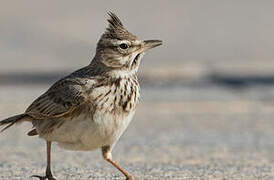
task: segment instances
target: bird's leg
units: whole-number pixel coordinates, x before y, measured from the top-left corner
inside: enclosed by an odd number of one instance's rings
[[[46,172],[46,176],[42,176],[34,175],[30,177],[35,177],[40,179],[41,180],[47,180],[45,179],[52,180],[56,180],[53,176],[51,172],[51,141],[47,141],[47,165]]]
[[[102,149],[102,154],[104,159],[110,163],[122,173],[126,176],[126,180],[134,180],[134,177],[127,172],[123,169],[116,163],[112,160],[111,150],[110,146],[103,146]]]

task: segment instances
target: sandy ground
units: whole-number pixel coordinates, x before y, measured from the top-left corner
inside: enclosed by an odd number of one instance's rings
[[[140,179],[274,179],[274,123],[273,119],[274,111],[274,87],[252,87],[240,90],[231,88],[212,85],[188,85],[169,88],[161,86],[150,86],[145,84],[142,92],[143,98],[135,118],[115,148],[113,154],[114,159],[123,167]],[[44,141],[35,137],[29,137],[25,135],[32,125],[24,124],[13,128],[0,135],[0,179],[6,180],[17,179],[31,179],[30,175],[36,174],[43,175],[46,163],[45,158],[45,145]],[[57,179],[124,179],[121,174],[102,159],[100,151],[90,152],[71,152],[60,149],[57,145],[53,145],[53,172]],[[20,86],[13,86],[9,85],[1,86],[0,93],[0,117],[3,118],[23,111],[31,101],[46,89],[48,85]]]

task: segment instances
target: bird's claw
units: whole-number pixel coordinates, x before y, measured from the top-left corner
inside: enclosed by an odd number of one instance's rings
[[[32,175],[31,177],[35,178],[39,178],[39,180],[57,180],[51,176],[44,176]]]
[[[131,175],[130,175],[126,177],[126,180],[135,180],[133,176]]]

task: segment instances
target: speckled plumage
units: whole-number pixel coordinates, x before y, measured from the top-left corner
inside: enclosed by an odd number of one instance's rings
[[[134,113],[139,100],[139,86],[136,75],[132,75],[132,77],[115,79],[111,77],[94,77],[80,78],[73,74],[72,75],[59,81],[55,84],[44,94],[34,101],[30,107],[26,111],[27,114],[33,118],[32,122],[39,136],[49,141],[56,141],[63,147],[67,149],[78,150],[92,150],[107,145],[111,145],[115,143],[122,133],[118,129],[121,127],[124,131],[123,120]],[[94,140],[98,139],[102,142],[94,144]],[[101,121],[107,121],[104,123]],[[78,72],[77,74],[82,74]]]
[[[136,36],[127,31],[117,16],[113,13],[109,13],[109,25],[106,31],[101,37],[97,45],[96,55],[88,66],[78,70],[58,81],[28,107],[25,113],[0,121],[0,125],[6,125],[4,130],[16,123],[24,121],[28,121],[32,122],[34,129],[29,132],[28,135],[38,135],[47,141],[48,163],[47,169],[45,177],[33,176],[42,179],[54,179],[51,173],[50,166],[50,152],[51,142],[57,142],[61,147],[71,150],[80,150],[87,151],[102,148],[103,157],[125,175],[129,180],[134,178],[112,161],[111,151],[118,139],[123,133],[134,116],[137,105],[140,97],[137,73],[140,61],[145,51],[161,44],[161,41],[155,40],[144,41],[138,40]]]

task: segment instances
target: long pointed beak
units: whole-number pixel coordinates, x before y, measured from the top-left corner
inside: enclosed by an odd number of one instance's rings
[[[146,40],[142,42],[144,42],[144,44],[143,51],[147,51],[149,49],[162,45],[162,41],[160,40]]]

